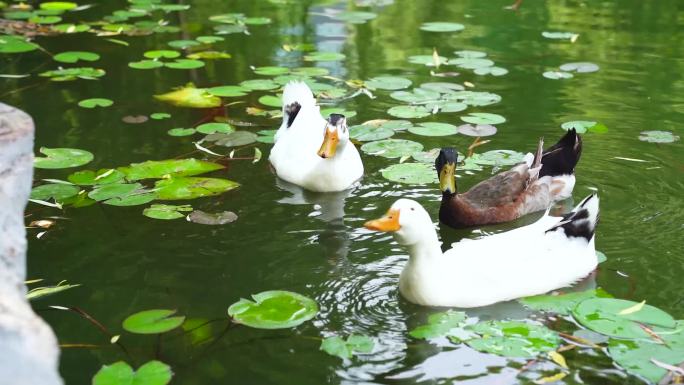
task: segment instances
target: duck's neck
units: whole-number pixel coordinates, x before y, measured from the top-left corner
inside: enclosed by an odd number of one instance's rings
[[[441,248],[441,244],[434,229],[429,229],[433,231],[426,231],[424,235],[420,237],[417,242],[406,246],[408,250],[410,257],[409,263],[419,265],[430,261],[440,257],[443,255]]]

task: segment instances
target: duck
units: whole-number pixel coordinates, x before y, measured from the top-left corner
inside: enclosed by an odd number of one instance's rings
[[[390,232],[398,244],[408,249],[409,258],[400,275],[399,288],[400,294],[410,302],[425,306],[469,308],[479,307],[523,297],[541,294],[571,285],[590,274],[598,264],[595,248],[595,230],[599,214],[599,196],[594,193],[585,198],[570,212],[561,217],[549,216],[549,210],[537,221],[526,226],[476,239],[464,239],[451,245],[450,249],[443,253],[429,213],[417,202],[410,199],[398,199],[383,217],[366,222],[364,226],[372,231]]]
[[[544,210],[555,202],[564,200],[571,196],[576,180],[574,172],[582,151],[582,140],[573,127],[557,143],[543,151],[543,138],[539,139],[537,150],[535,154],[528,153],[524,158],[524,162],[479,183],[462,193],[458,194],[455,173],[458,158],[457,151],[453,148],[442,148],[435,162],[442,194],[439,216],[441,222],[453,228],[461,228],[507,222],[533,212]]]
[[[269,156],[269,160],[279,178],[308,190],[316,192],[336,192],[350,189],[363,176],[364,170],[360,155],[354,144],[351,142],[346,117],[341,114],[331,114],[326,120],[321,114],[310,88],[304,82],[290,82],[285,87],[283,93],[282,122],[274,137],[274,145]]]

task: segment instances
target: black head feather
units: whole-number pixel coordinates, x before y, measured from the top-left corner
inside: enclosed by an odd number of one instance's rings
[[[345,119],[345,115],[341,114],[333,113],[329,115],[328,122],[333,126],[337,126],[339,122]]]
[[[287,116],[287,127],[290,128],[294,121],[301,109],[301,105],[297,102],[294,102],[284,107],[285,113]]]
[[[453,164],[457,163],[458,157],[457,152],[455,148],[447,147],[449,148],[442,148],[438,156],[435,161],[435,167],[438,173],[439,173],[444,166],[449,163],[453,163]]]

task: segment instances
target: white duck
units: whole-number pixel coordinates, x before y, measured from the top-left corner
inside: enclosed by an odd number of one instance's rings
[[[323,192],[343,191],[350,188],[363,174],[363,165],[357,149],[349,139],[349,130],[344,116],[339,114],[331,114],[327,121],[322,117],[311,90],[304,82],[290,82],[285,87],[283,95],[283,121],[275,136],[275,141],[269,159],[278,176],[284,180],[312,191]]]
[[[594,194],[584,199],[573,211],[561,217],[548,216],[548,212],[535,223],[509,231],[473,240],[465,239],[453,244],[451,249],[443,253],[430,217],[423,207],[411,199],[398,199],[383,218],[366,222],[365,227],[377,231],[392,232],[398,244],[407,247],[410,257],[400,276],[399,289],[402,295],[411,302],[427,306],[478,307],[522,297],[540,294],[570,285],[592,272],[598,266],[594,245],[594,232],[599,212],[599,198]]]

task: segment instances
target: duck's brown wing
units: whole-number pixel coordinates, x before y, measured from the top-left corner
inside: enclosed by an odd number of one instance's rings
[[[513,169],[498,174],[486,180],[479,183],[460,196],[469,202],[482,208],[489,207],[494,207],[509,204],[517,200],[527,187],[529,176],[527,164],[523,164],[516,165]]]

